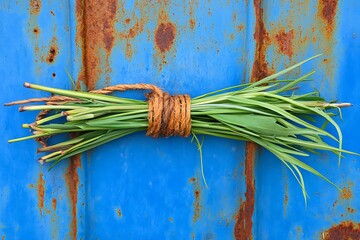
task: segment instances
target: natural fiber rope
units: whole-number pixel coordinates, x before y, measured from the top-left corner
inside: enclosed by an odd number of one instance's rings
[[[150,90],[150,93],[145,94],[148,104],[148,124],[147,135],[154,137],[182,136],[186,137],[190,135],[191,125],[191,116],[190,112],[191,102],[190,98],[188,94],[171,96],[156,86],[151,84],[121,84],[119,85],[111,86],[96,90],[90,91],[91,93],[100,94],[109,94],[115,91],[138,90]],[[63,96],[54,96],[47,98],[36,98],[9,103],[6,105],[24,104],[32,102],[44,102],[49,105],[56,105],[68,102],[80,102],[81,100],[74,98]],[[39,113],[36,119],[37,120],[44,118],[50,111],[44,110]]]
[[[179,95],[171,96],[154,85],[150,84],[121,84],[114,86],[106,87],[99,90],[91,91],[92,93],[101,94],[108,94],[115,91],[138,90],[150,90],[151,92],[146,95],[148,106],[148,124],[147,135],[154,137],[182,136],[186,137],[190,135],[191,125],[190,107],[191,103],[189,95]]]

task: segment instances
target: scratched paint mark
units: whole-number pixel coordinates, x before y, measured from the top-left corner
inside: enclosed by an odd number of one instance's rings
[[[284,30],[280,30],[275,36],[275,38],[279,52],[286,55],[291,58],[293,55],[293,47],[294,31],[292,28],[290,31],[286,32]]]
[[[193,187],[194,202],[193,205],[194,211],[193,218],[193,222],[197,222],[201,215],[202,206],[201,203],[201,190],[200,185],[197,179],[198,178],[193,177],[189,179],[189,182],[192,183]]]
[[[252,217],[254,212],[255,196],[254,168],[254,162],[256,150],[256,145],[252,142],[248,142],[246,145],[245,168],[245,173],[246,189],[245,196],[246,200],[241,203],[240,207],[236,216],[236,222],[234,228],[234,235],[235,239],[240,240],[245,240],[252,239]]]
[[[360,224],[358,223],[354,223],[350,221],[344,221],[337,225],[333,226],[327,230],[322,233],[322,239],[325,240],[351,240],[360,239]]]
[[[39,210],[41,216],[43,213],[44,204],[45,192],[45,182],[43,178],[43,173],[40,173],[39,176],[37,184],[38,203]]]
[[[70,230],[69,234],[72,239],[77,239],[77,209],[78,195],[79,179],[78,170],[81,166],[81,163],[80,156],[76,155],[78,156],[71,157],[68,169],[67,170],[64,177],[68,188],[68,194],[70,202],[70,209],[71,215]]]

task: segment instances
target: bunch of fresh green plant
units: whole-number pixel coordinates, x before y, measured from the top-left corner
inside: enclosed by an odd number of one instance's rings
[[[295,90],[299,83],[309,80],[314,70],[296,79],[278,79],[283,75],[300,66],[314,57],[313,57],[254,83],[244,84],[219,90],[191,99],[191,132],[200,152],[202,144],[198,139],[197,135],[209,135],[224,138],[254,142],[270,151],[290,170],[301,187],[303,195],[306,201],[307,195],[305,185],[301,170],[306,170],[322,178],[335,186],[330,180],[313,168],[298,158],[305,157],[317,150],[331,151],[339,157],[339,163],[343,153],[356,154],[342,148],[343,137],[340,128],[333,118],[335,113],[327,109],[337,109],[341,117],[340,108],[352,105],[348,103],[326,102],[317,91],[296,95]],[[43,138],[71,132],[73,137],[68,140],[53,145],[40,147],[37,152],[47,153],[39,158],[40,163],[52,163],[51,168],[62,160],[96,147],[118,138],[137,132],[146,130],[148,125],[148,105],[146,101],[78,91],[65,90],[25,83],[25,87],[48,92],[55,95],[69,97],[74,100],[53,103],[48,99],[44,104],[19,107],[21,111],[30,111],[34,110],[45,111],[48,115],[30,124],[23,124],[24,128],[32,129],[33,135],[10,140],[9,142],[15,142],[35,138]],[[337,137],[325,130],[326,123],[330,123],[336,130]],[[327,139],[335,140],[338,144],[334,146],[327,143]],[[8,104],[26,103],[35,101],[20,101]],[[201,156],[201,171],[203,172]]]

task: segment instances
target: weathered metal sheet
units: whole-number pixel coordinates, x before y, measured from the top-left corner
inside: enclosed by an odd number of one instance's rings
[[[0,126],[3,131],[3,139],[0,144],[2,154],[0,166],[0,238],[5,239],[61,239],[221,239],[359,239],[359,200],[360,188],[357,183],[360,167],[357,156],[347,156],[338,167],[337,157],[323,153],[307,160],[344,190],[339,192],[324,181],[305,173],[310,199],[305,207],[299,187],[285,167],[272,155],[253,144],[227,140],[205,136],[203,149],[205,172],[209,188],[205,187],[201,177],[198,151],[189,138],[152,139],[140,133],[128,136],[63,162],[49,173],[46,166],[37,165],[36,142],[30,141],[8,145],[7,139],[26,134],[20,124],[33,120],[35,113],[17,113],[17,109],[0,107]],[[79,89],[88,90],[119,83],[153,83],[173,94],[188,93],[192,96],[243,82],[254,81],[319,52],[324,56],[301,68],[300,73],[316,68],[315,81],[303,86],[299,89],[319,88],[326,98],[354,102],[354,107],[343,111],[344,122],[339,121],[344,131],[344,148],[360,152],[358,144],[360,134],[357,122],[360,113],[359,108],[358,56],[360,52],[358,13],[360,5],[357,1],[340,2],[333,0],[305,1],[135,1],[77,1],[11,1],[5,0],[0,3],[0,63],[2,102],[45,94],[21,88],[22,82],[27,81],[64,88],[72,88],[65,69],[71,73]],[[124,93],[123,96],[142,97],[142,93]]]

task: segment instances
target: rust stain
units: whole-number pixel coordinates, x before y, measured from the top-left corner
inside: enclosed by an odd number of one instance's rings
[[[354,213],[356,210],[350,207],[347,208],[347,209],[349,213]]]
[[[35,26],[33,29],[33,33],[34,33],[36,38],[38,38],[40,33],[40,30],[38,26]]]
[[[45,182],[43,178],[43,173],[40,173],[39,176],[37,184],[38,201],[38,205],[40,212],[41,216],[44,207],[45,189]]]
[[[30,0],[30,14],[33,15],[38,15],[40,12],[42,5],[41,1],[39,0]]]
[[[240,240],[244,240],[253,239],[252,234],[252,224],[253,226],[252,217],[254,212],[255,198],[255,192],[254,169],[254,164],[256,149],[255,143],[251,142],[247,142],[246,145],[245,170],[246,186],[246,190],[245,194],[246,200],[241,203],[240,207],[236,216],[236,222],[234,228],[234,235],[235,239]]]
[[[170,22],[163,22],[159,24],[155,32],[155,42],[157,47],[160,51],[160,52],[164,53],[167,51],[169,51],[173,44],[175,40],[176,34],[176,29],[174,24]]]
[[[116,16],[118,5],[118,0],[110,0],[102,1],[90,0],[88,1],[76,0],[76,7],[77,29],[76,40],[82,49],[83,61],[83,68],[79,75],[79,79],[83,81],[89,90],[95,89],[98,80],[101,73],[104,72],[109,73],[111,70],[109,62],[109,58],[115,41],[115,32],[114,25],[116,21]],[[102,56],[101,50],[105,50],[105,56]],[[103,71],[101,68],[102,65],[106,67]]]
[[[124,32],[120,32],[119,35],[120,39],[127,39],[127,40],[135,38],[138,35],[143,32],[144,28],[144,21],[145,20],[141,19],[137,22],[130,28],[126,31]],[[130,24],[130,19],[126,19],[125,21],[129,20],[128,24],[129,22]]]
[[[352,192],[351,192],[350,188],[343,187],[345,188],[342,189],[341,196],[340,194],[341,199],[343,199],[347,200],[352,198],[353,196]]]
[[[238,25],[237,28],[238,32],[240,32],[244,30],[245,28],[246,27],[242,24]]]
[[[194,19],[190,19],[189,21],[190,29],[193,30],[194,30],[196,24],[196,20]]]
[[[116,207],[116,212],[118,217],[121,218],[122,216],[122,214],[121,209],[117,208]]]
[[[238,240],[253,239],[252,232],[252,226],[253,224],[252,217],[254,213],[255,201],[255,191],[254,168],[256,149],[256,144],[252,142],[247,142],[245,152],[246,152],[245,161],[245,185],[246,183],[245,201],[241,203],[238,211],[236,215],[236,222],[234,228],[234,237]],[[254,38],[256,43],[253,67],[250,81],[253,82],[257,81],[271,74],[271,72],[268,67],[268,63],[266,60],[266,50],[270,42],[270,38],[265,26],[263,14],[263,10],[261,6],[262,0],[254,0],[253,3],[255,11],[256,25],[255,24]]]
[[[54,63],[58,54],[59,54],[59,49],[57,45],[57,38],[55,37],[53,37],[51,41],[51,44],[46,58],[46,62],[50,64]]]
[[[269,45],[270,41],[269,35],[266,29],[265,24],[263,18],[263,10],[261,7],[261,0],[254,0],[255,15],[256,21],[254,36],[255,42],[256,42],[255,55],[252,72],[251,79],[249,79],[253,82],[263,78],[271,74],[271,72],[268,67],[268,63],[266,60],[266,50]]]
[[[126,47],[125,54],[127,58],[131,59],[133,54],[133,51],[131,43],[128,41],[126,43]]]
[[[172,23],[164,9],[162,9],[159,14],[157,27],[155,31],[154,36],[155,47],[157,51],[155,57],[156,57],[155,61],[159,66],[159,70],[162,70],[163,65],[167,64],[168,60],[167,62],[166,55],[167,57],[169,51],[174,51],[173,45],[174,45],[177,33],[175,24],[173,23]],[[175,53],[173,56],[175,57]]]
[[[325,240],[355,240],[360,239],[360,224],[358,223],[354,223],[350,221],[344,221],[339,224],[334,226],[322,233],[322,239]]]
[[[201,211],[202,207],[200,201],[201,203],[201,191],[200,186],[198,180],[194,177],[193,177],[189,179],[189,182],[193,184],[194,194],[194,201],[193,205],[194,211],[193,218],[193,222],[197,222],[201,215]]]
[[[55,16],[55,14],[52,10],[50,11],[51,15]]]
[[[171,217],[169,217],[168,219],[172,224],[174,221],[175,220]]]
[[[335,20],[337,9],[338,0],[319,0],[318,10],[318,14],[320,18],[321,18],[325,21],[325,25],[327,35],[329,38],[332,34],[335,28]]]
[[[189,26],[191,30],[194,30],[196,26],[196,20],[194,14],[194,8],[197,8],[198,4],[198,0],[191,0],[189,3]]]
[[[57,200],[58,199],[54,198],[52,200],[52,208],[55,212],[56,210],[57,204]]]
[[[286,32],[284,30],[280,30],[275,36],[275,38],[277,45],[279,51],[284,54],[291,58],[293,55],[293,47],[294,31],[292,28],[290,31]]]
[[[80,157],[79,155],[75,155],[77,156],[71,157],[69,166],[66,173],[65,174],[65,180],[68,187],[68,197],[69,195],[71,214],[70,231],[69,235],[73,238],[71,239],[77,239],[77,209],[78,195],[79,179],[78,170],[81,166],[81,162]]]

